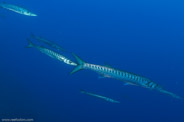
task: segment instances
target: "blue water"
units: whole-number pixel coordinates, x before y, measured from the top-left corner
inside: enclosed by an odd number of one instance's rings
[[[74,52],[87,62],[101,65],[108,64],[116,68],[141,75],[149,78],[177,95],[184,96],[184,82],[183,78],[184,68],[183,61],[184,63],[184,12],[183,1],[163,0],[80,0],[48,0],[44,1],[32,0],[21,1],[17,0],[14,1],[6,0],[7,3],[23,6],[27,8],[38,15],[37,17],[30,17],[22,15],[6,10],[0,8],[0,13],[6,16],[0,19],[0,35],[1,39],[0,48],[0,118],[32,118],[37,122],[184,122],[184,101],[176,99],[156,91],[134,86],[124,86],[124,82],[113,79],[99,78],[98,74],[92,71],[84,70],[72,75],[69,74],[74,67],[64,64],[41,53],[35,49],[30,49],[24,48],[27,44],[26,38],[28,38],[32,32],[47,39],[52,40],[58,43],[68,50]],[[89,96],[80,93],[80,89],[110,97],[120,101],[120,104],[114,104]],[[74,59],[71,55],[67,54],[68,58]]]

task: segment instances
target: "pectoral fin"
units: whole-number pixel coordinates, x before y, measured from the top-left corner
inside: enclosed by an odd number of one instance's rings
[[[99,79],[104,78],[112,78],[108,75],[102,74],[100,74],[99,78],[98,76]]]

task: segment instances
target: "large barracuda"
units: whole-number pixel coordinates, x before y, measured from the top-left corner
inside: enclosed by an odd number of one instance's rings
[[[76,60],[78,65],[75,67],[71,73],[72,74],[82,69],[88,69],[99,73],[105,77],[109,77],[113,78],[126,82],[128,84],[139,86],[141,86],[152,90],[153,89],[154,89],[161,92],[169,95],[175,98],[180,98],[182,97],[178,96],[177,95],[162,88],[161,86],[147,78],[131,73],[123,71],[110,67],[98,65],[87,63],[80,59],[77,55],[73,54]]]
[[[42,42],[53,48],[54,48],[59,51],[65,51],[62,47],[55,43],[50,41],[38,36],[36,36],[33,34],[31,34],[31,37],[39,41],[40,42]]]
[[[111,98],[100,95],[93,93],[88,92],[83,90],[80,90],[81,93],[86,94],[90,96],[96,97],[107,101],[109,102],[116,103],[121,103],[119,101],[112,99]]]
[[[22,14],[28,16],[37,16],[37,15],[22,7],[11,4],[8,4],[4,2],[2,3],[0,3],[0,7],[4,8],[8,10],[13,11],[17,13]]]
[[[59,60],[60,61],[64,62],[64,63],[69,65],[76,66],[77,64],[69,59],[63,56],[62,55],[55,52],[44,47],[40,46],[38,46],[34,44],[29,40],[27,38],[28,42],[28,46],[26,47],[31,48],[35,48],[42,52],[43,53],[51,57]]]

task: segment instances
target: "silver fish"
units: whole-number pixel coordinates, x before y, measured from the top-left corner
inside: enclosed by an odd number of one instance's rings
[[[64,62],[64,63],[69,65],[76,66],[77,64],[69,59],[63,56],[62,55],[55,52],[51,50],[44,47],[33,44],[29,39],[27,39],[28,41],[28,46],[26,47],[31,48],[35,48],[42,52],[43,53],[51,57],[59,60],[60,61]]]
[[[22,7],[11,4],[8,4],[4,2],[2,3],[0,3],[0,7],[4,8],[11,11],[24,15],[29,16],[37,16],[37,15]]]
[[[129,84],[140,86],[150,89],[154,89],[166,94],[171,95],[171,96],[180,99],[178,98],[182,98],[181,97],[177,95],[162,88],[161,86],[147,78],[131,73],[120,70],[110,67],[98,65],[87,63],[80,59],[77,55],[73,54],[76,60],[78,65],[75,67],[71,73],[72,74],[82,69],[88,69],[99,73],[105,76],[106,77],[108,77],[120,80],[125,82]]]
[[[107,101],[109,102],[116,103],[121,103],[119,101],[112,99],[111,98],[100,95],[93,93],[88,92],[83,90],[80,90],[81,93],[86,94],[90,96],[96,97]]]

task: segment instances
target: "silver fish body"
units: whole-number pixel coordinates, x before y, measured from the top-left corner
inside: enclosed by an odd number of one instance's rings
[[[86,63],[83,65],[83,69],[89,69],[97,72],[105,76],[105,77],[109,77],[121,80],[131,84],[137,85],[152,89],[160,86],[157,86],[159,85],[146,78],[135,74],[119,70],[109,67],[92,64]]]
[[[43,53],[55,59],[59,59],[57,60],[64,62],[66,64],[74,66],[77,66],[77,64],[69,59],[63,56],[62,55],[51,50],[41,46],[38,46],[34,44],[29,40],[28,39],[29,45],[27,47],[31,48],[32,47],[37,49]]]
[[[125,82],[131,84],[144,87],[150,89],[154,89],[166,94],[170,95],[176,98],[180,98],[182,97],[178,96],[177,95],[162,88],[161,86],[147,78],[142,76],[127,72],[110,67],[98,65],[92,64],[87,63],[82,60],[77,56],[74,54],[73,54],[78,64],[71,73],[72,74],[82,69],[88,69],[99,73],[105,76],[106,77],[108,77],[120,80]]]
[[[37,16],[37,15],[22,7],[11,4],[3,3],[1,3],[0,6],[1,7],[14,12],[24,15],[29,16]]]

